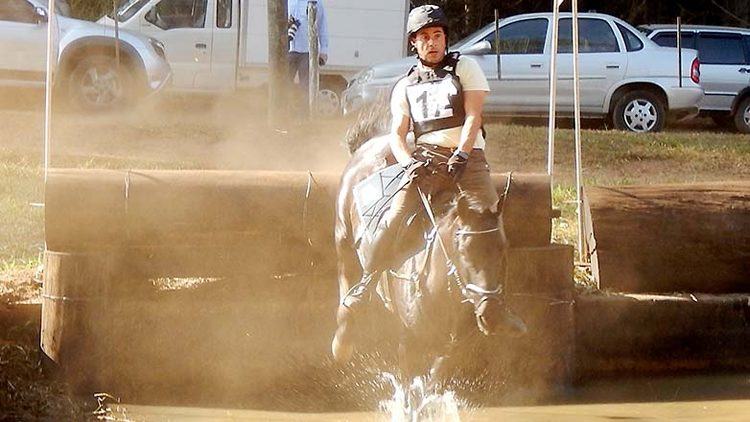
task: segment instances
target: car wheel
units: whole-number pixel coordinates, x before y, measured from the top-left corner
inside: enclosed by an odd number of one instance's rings
[[[324,88],[318,92],[316,104],[316,111],[319,116],[328,117],[333,117],[340,114],[341,108],[340,98],[338,94],[332,90]]]
[[[617,101],[613,110],[612,120],[616,129],[634,132],[657,132],[662,130],[664,126],[666,117],[665,106],[659,96],[649,91],[632,91],[621,96]]]
[[[131,96],[130,81],[126,65],[122,63],[118,66],[112,57],[99,55],[97,56],[85,57],[77,63],[70,74],[68,82],[68,96],[78,108],[90,111],[102,111],[109,110],[126,104]]]
[[[736,129],[742,133],[750,133],[750,96],[742,100],[736,110],[734,117],[734,122]]]

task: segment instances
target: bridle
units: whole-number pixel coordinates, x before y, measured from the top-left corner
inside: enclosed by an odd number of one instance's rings
[[[473,231],[461,229],[456,231],[455,235],[457,236],[466,235],[474,235],[485,234],[494,232],[498,232],[500,231],[499,227],[495,227],[490,229],[477,231]]]
[[[474,307],[475,312],[480,330],[487,334],[488,330],[481,320],[478,309],[484,303],[491,300],[501,302],[502,289],[499,285],[496,289],[490,290],[485,289],[473,283],[466,283],[462,280],[457,267],[449,255],[439,231],[437,223],[432,209],[427,198],[419,186],[416,187],[430,221],[433,227],[434,234],[439,246],[443,253],[449,268],[449,275],[452,275],[455,283],[463,297],[462,303],[467,302],[471,303]],[[491,233],[500,231],[499,227],[479,231],[461,230],[456,232],[456,235],[477,235]]]

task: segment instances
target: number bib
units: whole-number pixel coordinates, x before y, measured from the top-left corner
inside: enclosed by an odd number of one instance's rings
[[[412,85],[406,87],[406,92],[411,111],[412,120],[416,123],[453,117],[454,111],[450,99],[458,94],[458,90],[452,78],[436,81],[423,83]]]
[[[411,83],[406,86],[406,95],[416,138],[429,132],[462,126],[465,120],[465,112],[463,104],[463,93],[459,78],[455,74],[455,70],[458,60],[458,54],[454,53],[447,56],[442,67],[423,71],[416,65],[407,76]]]

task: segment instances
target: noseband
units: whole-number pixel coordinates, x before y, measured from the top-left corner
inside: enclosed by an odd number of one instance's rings
[[[495,232],[499,232],[499,227],[495,227],[490,229],[478,231],[473,231],[461,229],[456,231],[455,235],[457,236],[466,235],[474,235],[491,233]]]

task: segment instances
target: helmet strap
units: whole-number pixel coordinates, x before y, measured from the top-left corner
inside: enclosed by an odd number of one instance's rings
[[[424,66],[430,68],[438,68],[442,67],[445,63],[445,61],[448,56],[448,51],[446,48],[446,53],[442,60],[436,63],[430,63],[425,61],[421,58],[418,55],[417,57],[420,63]]]

